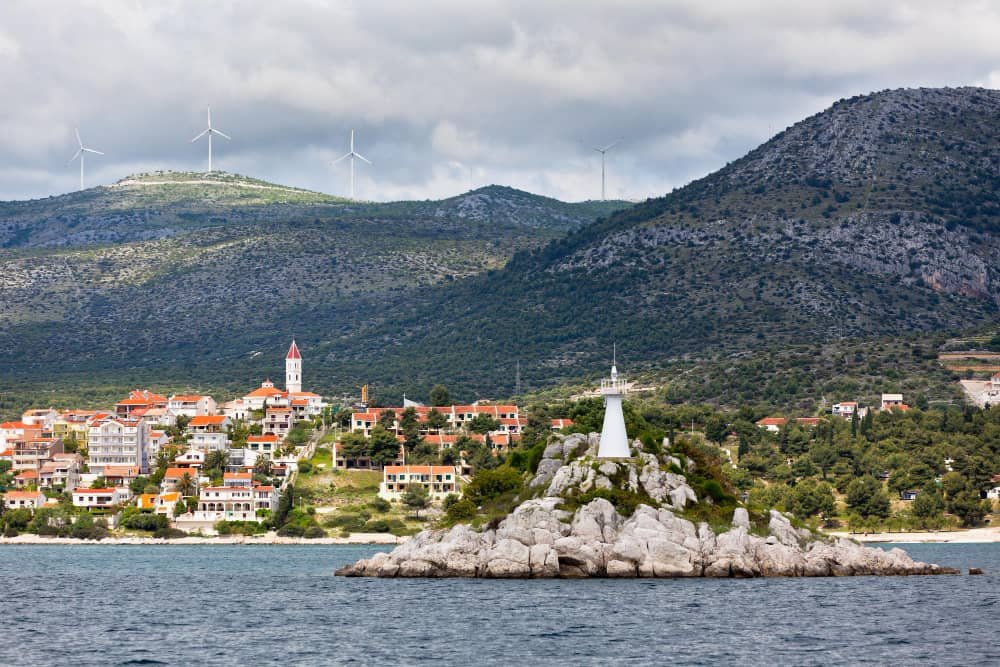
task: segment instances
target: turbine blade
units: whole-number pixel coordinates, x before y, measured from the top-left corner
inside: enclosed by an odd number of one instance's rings
[[[80,148],[83,148],[82,140],[80,136],[80,134],[78,128],[75,128],[75,132],[78,143]]]
[[[228,140],[231,140],[231,137],[222,132],[218,130],[213,128],[211,131],[215,134],[219,135]]]
[[[372,164],[372,162],[363,156],[355,152],[353,155],[360,159],[369,164]]]
[[[340,162],[349,157],[351,157],[352,153],[348,153],[331,162],[331,164],[336,164]]]
[[[102,152],[94,149],[86,148],[81,149],[86,152],[88,152],[100,155],[106,155]]]
[[[69,164],[76,160],[79,157],[83,151],[84,150],[80,149],[67,161],[67,164]]]
[[[207,134],[210,130],[210,128],[204,130],[191,140],[192,143],[196,141]]]
[[[607,151],[611,149],[613,147],[617,145],[621,142],[621,138],[604,147],[605,148],[601,151]]]

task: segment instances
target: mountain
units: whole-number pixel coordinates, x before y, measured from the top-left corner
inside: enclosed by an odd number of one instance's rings
[[[666,195],[626,209],[621,203],[564,204],[495,186],[442,202],[350,203],[304,191],[204,186],[153,185],[160,175],[142,177],[146,185],[103,189],[37,202],[0,205],[5,280],[0,302],[0,392],[78,387],[115,387],[149,381],[168,386],[236,388],[281,370],[281,351],[294,334],[306,359],[306,384],[335,393],[372,381],[385,401],[424,394],[434,382],[444,382],[460,397],[509,395],[514,391],[519,361],[522,389],[536,390],[606,372],[612,342],[617,342],[621,370],[675,384],[681,397],[746,396],[757,383],[767,383],[770,401],[836,385],[835,369],[860,365],[866,392],[899,376],[889,352],[866,356],[863,351],[902,336],[908,343],[886,347],[933,358],[930,335],[996,324],[1000,289],[1000,91],[965,88],[893,90],[846,99],[795,125],[718,171]],[[121,222],[113,204],[119,197],[151,198],[158,203],[127,206]],[[87,230],[67,248],[59,244],[69,228]],[[794,359],[796,378],[783,376],[782,359]],[[728,373],[740,391],[708,389],[724,383]],[[281,198],[240,206],[240,200]],[[813,349],[823,362],[806,362]],[[675,383],[673,371],[689,373]]]
[[[233,383],[276,371],[273,364],[291,337],[349,336],[355,319],[387,317],[386,306],[419,288],[454,281],[503,266],[515,252],[540,245],[628,205],[623,202],[566,203],[495,185],[441,201],[378,203],[356,202],[231,174],[159,172],[128,177],[112,185],[34,201],[0,203],[0,377],[0,392],[26,391],[39,386],[128,382],[146,372],[152,380],[213,385],[216,369],[236,370]]]
[[[645,373],[683,362],[748,357],[787,345],[838,343],[849,352],[849,341],[957,330],[997,322],[1000,281],[1000,91],[964,88],[887,91],[839,101],[827,110],[802,121],[722,169],[668,195],[622,211],[540,248],[519,252],[502,270],[479,275],[442,290],[427,290],[395,310],[391,321],[368,321],[360,336],[319,346],[344,371],[361,369],[367,359],[378,358],[379,379],[405,378],[417,387],[442,377],[474,393],[501,394],[513,391],[515,359],[521,362],[522,387],[542,387],[607,370],[612,342],[618,343],[620,365],[632,373]],[[437,314],[448,312],[446,326]]]

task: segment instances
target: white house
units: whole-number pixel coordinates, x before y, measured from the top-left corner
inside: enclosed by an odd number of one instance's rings
[[[218,410],[216,402],[211,396],[205,395],[190,395],[173,395],[168,399],[167,410],[175,416],[185,416],[191,418],[199,416],[212,415],[216,414]]]
[[[899,409],[904,411],[908,409],[907,405],[903,403],[903,395],[896,393],[883,393],[881,396],[881,410],[886,411],[886,410]]]
[[[402,499],[410,485],[421,485],[427,490],[430,497],[435,500],[440,500],[451,494],[458,494],[460,486],[459,473],[457,467],[447,466],[414,465],[386,466],[383,470],[383,479],[378,493],[379,497],[389,501]]]
[[[78,488],[73,490],[72,501],[74,506],[91,509],[109,509],[127,501],[132,497],[131,491],[126,487],[118,487],[116,488],[102,488],[92,489]]]
[[[219,487],[207,487],[201,490],[199,495],[198,512],[203,514],[203,519],[238,521],[259,521],[258,510],[274,511],[277,507],[278,499],[277,489],[272,486],[234,486],[227,485]]]
[[[117,466],[137,467],[142,475],[149,472],[148,448],[150,429],[149,424],[143,419],[135,419],[120,417],[108,417],[92,422],[89,430],[88,443],[88,466],[91,472],[101,474],[106,466]]]
[[[4,502],[5,506],[8,510],[25,508],[34,509],[41,507],[45,504],[46,500],[44,493],[37,491],[8,491],[4,496]]]
[[[193,447],[204,451],[221,450],[228,449],[229,443],[228,431],[230,424],[229,418],[223,415],[204,415],[192,418],[186,429],[190,436],[189,444]]]
[[[24,424],[41,427],[42,431],[51,431],[55,422],[59,418],[59,414],[52,408],[46,409],[31,409],[24,412],[21,420]]]

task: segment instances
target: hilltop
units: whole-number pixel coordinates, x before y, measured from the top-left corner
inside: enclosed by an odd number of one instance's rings
[[[273,371],[264,350],[278,356],[289,338],[352,337],[355,322],[369,316],[386,317],[392,304],[422,287],[428,288],[502,267],[515,252],[538,246],[627,205],[623,202],[566,203],[505,187],[490,186],[444,200],[380,203],[358,202],[227,173],[158,172],[130,176],[111,185],[28,202],[0,202],[0,257],[5,275],[0,290],[0,392],[25,396],[39,386],[130,384],[146,371],[155,382],[213,385],[214,369],[225,369],[227,380],[237,387]]]

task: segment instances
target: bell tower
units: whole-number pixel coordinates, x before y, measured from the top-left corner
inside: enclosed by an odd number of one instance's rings
[[[302,359],[298,348],[294,340],[293,340],[286,356],[286,379],[285,388],[288,393],[297,393],[302,391],[302,380],[301,376],[302,368]]]

